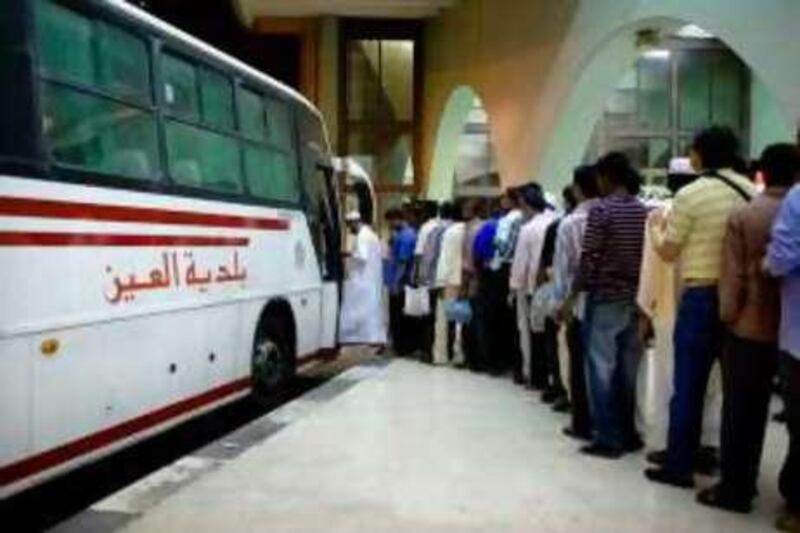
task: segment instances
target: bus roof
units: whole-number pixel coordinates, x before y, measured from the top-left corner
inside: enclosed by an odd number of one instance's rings
[[[258,79],[288,98],[303,105],[317,117],[321,119],[321,113],[312,103],[301,94],[292,88],[276,80],[247,64],[225,53],[133,5],[124,0],[104,0],[105,3],[133,18],[137,19],[161,31],[174,37],[222,62],[226,63],[235,68],[241,70]]]

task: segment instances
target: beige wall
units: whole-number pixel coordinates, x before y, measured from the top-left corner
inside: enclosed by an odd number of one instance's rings
[[[555,187],[566,180],[572,166],[579,162],[602,104],[636,54],[635,32],[644,27],[671,28],[692,21],[719,36],[743,58],[775,97],[789,124],[797,124],[800,113],[800,45],[795,29],[800,26],[800,2],[791,0],[502,0],[461,0],[457,5],[429,23],[426,32],[425,91],[423,118],[422,167],[431,173],[429,190],[443,190],[435,181],[451,179],[452,173],[435,164],[435,145],[455,141],[457,137],[438,138],[441,116],[454,89],[467,84],[482,98],[488,112],[503,183],[517,183],[533,178]]]

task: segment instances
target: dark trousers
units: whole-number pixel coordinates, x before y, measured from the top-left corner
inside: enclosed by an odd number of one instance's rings
[[[571,428],[576,434],[591,435],[591,420],[589,409],[585,371],[585,351],[583,322],[573,318],[567,325],[566,338],[568,346],[570,375],[569,383],[572,408],[572,415]]]
[[[471,370],[477,371],[480,370],[479,349],[478,334],[479,336],[479,321],[477,309],[478,305],[477,298],[470,298],[470,304],[473,310],[473,316],[471,320],[462,326],[462,350],[464,354],[466,366]]]
[[[722,355],[723,401],[721,440],[721,489],[731,498],[749,500],[754,497],[768,419],[773,380],[777,369],[778,356],[777,347],[774,343],[766,343],[747,340],[728,333]]]
[[[545,344],[545,361],[547,377],[547,387],[551,390],[561,395],[565,394],[565,388],[562,379],[559,358],[559,348],[558,337],[559,327],[554,320],[547,318],[545,324],[544,340]]]
[[[435,320],[439,296],[441,289],[429,289],[430,314],[424,317],[418,319],[420,343],[419,348],[423,355],[425,362],[432,362],[432,357],[435,334]]]
[[[787,425],[789,436],[789,449],[779,477],[779,489],[786,502],[789,512],[800,513],[800,361],[787,353],[781,353],[780,358],[780,368],[785,387],[785,397],[787,417]]]
[[[480,315],[482,322],[481,357],[489,371],[495,373],[501,373],[510,369],[515,358],[514,351],[518,337],[516,333],[516,319],[508,303],[508,267],[495,271],[484,267],[481,272],[479,287]]]
[[[412,353],[417,346],[410,327],[409,326],[409,318],[404,313],[404,291],[394,294],[390,294],[389,303],[389,326],[393,349],[397,356],[406,356]]]
[[[532,331],[530,335],[531,339],[530,386],[536,389],[545,389],[548,385],[548,374],[546,336],[544,332],[534,332]]]
[[[716,287],[686,288],[682,296],[677,315],[674,336],[675,353],[674,390],[670,405],[670,416],[668,436],[668,450],[666,468],[677,475],[692,475],[695,456],[700,444],[705,398],[710,372],[720,353],[722,329],[719,319],[719,301]]]

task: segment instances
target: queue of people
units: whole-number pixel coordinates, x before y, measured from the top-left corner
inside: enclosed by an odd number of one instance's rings
[[[585,442],[580,453],[609,460],[649,447],[647,480],[682,488],[695,487],[694,473],[710,474],[719,468],[719,483],[697,494],[698,503],[735,512],[749,513],[754,498],[770,406],[778,373],[791,443],[779,483],[789,511],[779,522],[780,528],[800,532],[800,240],[800,153],[793,145],[773,145],[765,151],[756,166],[764,180],[763,192],[742,171],[738,140],[730,129],[715,127],[699,133],[692,144],[690,161],[676,160],[669,175],[670,200],[654,203],[640,200],[642,180],[625,155],[611,152],[592,165],[576,168],[567,196],[567,210],[552,205],[535,182],[507,190],[497,202],[477,198],[444,203],[422,202],[386,214],[392,228],[386,281],[391,301],[390,333],[396,353],[438,365],[449,364],[495,375],[509,375],[516,383],[538,392],[555,410],[571,413],[564,435]],[[405,290],[423,291],[429,300],[428,314],[410,317],[404,306]],[[454,311],[457,303],[471,308],[466,318]]]

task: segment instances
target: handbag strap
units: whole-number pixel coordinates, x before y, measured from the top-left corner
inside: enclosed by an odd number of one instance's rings
[[[705,176],[717,179],[721,181],[727,185],[737,193],[744,200],[749,203],[752,199],[752,195],[746,191],[740,185],[736,183],[731,179],[727,177],[722,175],[716,171],[710,171]]]

